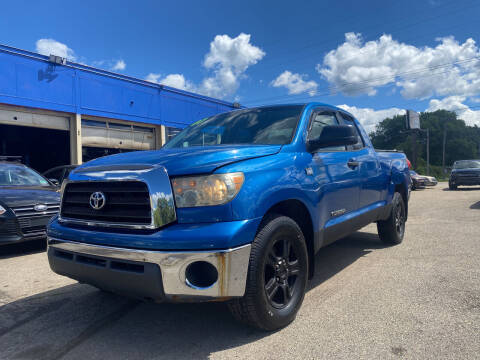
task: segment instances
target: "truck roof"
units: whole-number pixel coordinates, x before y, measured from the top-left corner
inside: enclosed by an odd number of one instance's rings
[[[299,103],[277,104],[268,105],[256,106],[250,108],[240,109],[238,110],[245,110],[255,108],[273,107],[280,106],[296,106],[315,107],[319,106],[324,107],[331,108],[332,110],[341,111],[355,118],[355,116],[349,112],[343,109],[333,105],[319,102],[303,102]]]

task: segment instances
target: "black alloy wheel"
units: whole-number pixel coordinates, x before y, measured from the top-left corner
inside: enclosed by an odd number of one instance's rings
[[[270,304],[277,309],[282,309],[288,306],[294,296],[296,291],[299,291],[299,285],[298,276],[301,271],[298,256],[292,246],[291,239],[279,239],[270,246],[265,266],[264,273],[264,287],[267,298]]]
[[[404,207],[402,202],[397,202],[395,206],[394,212],[395,220],[395,227],[397,234],[399,238],[403,238],[405,229],[405,212]]]
[[[400,244],[403,240],[405,233],[405,225],[407,218],[406,204],[403,199],[402,195],[398,192],[395,192],[392,201],[392,206],[390,211],[390,215],[387,219],[383,220],[377,222],[377,227],[379,236],[381,241],[389,245],[393,245]]]
[[[304,298],[308,277],[308,253],[305,238],[298,224],[291,218],[276,214],[268,214],[264,220],[252,244],[246,285],[245,294],[242,298],[234,299],[229,302],[229,308],[236,319],[257,328],[270,331],[284,327],[294,320]]]

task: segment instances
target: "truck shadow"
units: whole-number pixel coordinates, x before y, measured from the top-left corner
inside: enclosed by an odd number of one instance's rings
[[[176,304],[161,304],[145,303],[98,291],[87,285],[73,284],[25,298],[0,306],[0,343],[2,343],[2,358],[42,359],[77,358],[101,359],[116,358],[144,359],[149,358],[207,358],[213,353],[236,347],[256,341],[271,334],[252,329],[236,322],[229,313],[226,305],[222,303]],[[341,271],[361,257],[376,249],[383,247],[375,233],[358,232],[321,250],[316,258],[316,274],[310,283],[309,290],[322,285],[325,281]],[[8,298],[0,287],[0,301]],[[320,297],[314,301],[323,301]]]
[[[475,203],[470,206],[470,209],[480,209],[480,201],[479,201]]]

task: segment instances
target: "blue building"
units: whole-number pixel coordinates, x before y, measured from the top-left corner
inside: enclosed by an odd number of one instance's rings
[[[96,157],[124,151],[158,149],[180,129],[199,119],[236,108],[235,104],[126,76],[68,61],[53,55],[49,57],[0,44],[0,155],[22,155],[25,163],[40,171],[59,165],[78,164]]]

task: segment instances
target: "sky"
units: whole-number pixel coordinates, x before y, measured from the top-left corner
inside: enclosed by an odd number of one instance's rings
[[[318,101],[339,106],[353,113],[370,132],[380,120],[410,109],[418,111],[453,110],[470,125],[480,124],[480,0],[330,1],[196,1],[62,1],[17,1],[4,2],[0,14],[0,43],[48,55],[52,53],[80,63],[250,106]]]

